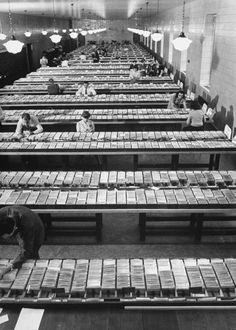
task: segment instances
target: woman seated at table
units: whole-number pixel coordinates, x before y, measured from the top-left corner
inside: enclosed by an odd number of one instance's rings
[[[91,115],[90,115],[89,111],[85,110],[84,110],[81,116],[81,120],[77,123],[76,127],[76,131],[81,133],[85,133],[94,132],[95,130],[95,126],[92,120],[89,119]]]
[[[87,82],[83,82],[82,85],[79,86],[77,92],[76,91],[76,96],[95,96],[97,94],[93,86],[94,85],[90,83],[86,81]]]
[[[43,128],[38,119],[35,115],[31,115],[28,113],[23,113],[20,118],[17,124],[16,130],[15,131],[14,138],[18,138],[27,137],[33,134],[38,134],[43,132]]]
[[[185,95],[184,91],[179,91],[172,96],[171,97],[168,104],[168,109],[179,109],[184,108],[186,111],[186,104]]]
[[[130,70],[129,79],[130,77],[130,82],[134,83],[140,79],[141,77],[140,71],[136,68],[138,67],[134,67],[134,68]]]
[[[205,117],[200,104],[199,103],[197,99],[196,99],[190,102],[190,111],[186,122],[187,126],[187,127],[184,128],[184,130],[188,130],[195,131],[204,130]]]

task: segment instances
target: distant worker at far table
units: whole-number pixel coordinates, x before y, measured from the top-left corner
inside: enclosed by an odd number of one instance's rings
[[[136,82],[141,78],[141,75],[140,71],[136,68],[138,67],[134,67],[134,68],[130,70],[129,78],[131,83],[135,83]]]
[[[94,88],[93,84],[90,83],[86,81],[81,84],[83,85],[79,85],[78,89],[76,93],[76,96],[95,96],[97,94]]]
[[[170,109],[179,109],[184,108],[186,111],[186,102],[185,95],[184,91],[178,91],[178,92],[172,95],[169,101],[167,108]]]
[[[43,132],[43,128],[42,126],[39,122],[38,118],[34,115],[27,113],[23,113],[20,118],[17,124],[16,130],[15,131],[14,138],[17,138],[28,137],[29,135],[42,133]]]
[[[82,133],[87,133],[94,132],[95,130],[95,126],[92,120],[90,119],[91,115],[88,110],[84,110],[81,116],[81,120],[77,123],[76,127],[76,131]]]
[[[48,94],[51,95],[57,95],[62,93],[63,92],[63,88],[62,88],[57,84],[55,83],[53,78],[50,78],[48,82],[49,82],[49,84],[47,88]]]
[[[44,241],[45,235],[44,226],[39,216],[28,208],[23,206],[13,205],[15,206],[7,206],[0,209],[0,235],[3,239],[16,238],[20,248],[20,252],[5,268],[0,270],[0,279],[7,273],[16,268],[21,268],[22,264],[28,259],[39,259],[39,250]]]

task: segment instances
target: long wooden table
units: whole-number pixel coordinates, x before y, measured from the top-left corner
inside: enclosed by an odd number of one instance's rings
[[[199,259],[180,259],[130,258],[112,259],[75,259],[29,260],[25,262],[20,270],[13,270],[10,279],[5,276],[0,282],[1,295],[0,304],[8,305],[19,304],[43,305],[64,304],[104,304],[113,303],[132,306],[136,305],[170,306],[235,305],[236,297],[235,276],[236,259],[232,258],[219,259],[215,258],[209,259],[205,258]],[[4,268],[10,260],[2,259],[0,263],[0,267]]]
[[[113,84],[102,85],[96,83],[94,87],[98,95],[99,94],[142,94],[165,93],[175,93],[179,91],[180,87],[175,84],[169,84],[164,84],[154,85],[134,84],[126,85],[122,86]],[[7,86],[1,89],[0,90],[0,95],[13,95],[17,94],[36,95],[41,95],[48,94],[47,90],[47,86],[40,83],[39,85],[25,85],[18,86],[20,85]],[[67,85],[63,91],[63,95],[68,94],[75,94],[78,89],[78,84],[74,85]]]
[[[181,228],[175,227],[175,235],[186,233],[194,237],[195,241],[200,241],[202,234],[207,233],[214,234],[214,227],[203,228],[204,221],[216,221],[235,220],[236,196],[236,171],[100,171],[17,171],[2,171],[0,175],[0,206],[15,205],[24,205],[45,216],[46,221],[52,221],[51,215],[61,213],[65,218],[60,220],[68,223],[70,215],[87,214],[95,214],[97,240],[101,240],[101,233],[102,213],[130,213],[139,214],[139,221],[140,239],[144,241],[147,234],[159,234],[164,228],[149,228],[148,223],[155,221],[187,221],[191,223],[190,227]],[[223,231],[232,235],[236,231],[231,227],[223,227]],[[76,216],[72,221],[80,221]],[[82,220],[91,221],[91,218]],[[218,225],[217,231],[221,230]]]
[[[101,155],[105,156],[112,155],[129,155],[133,157],[134,165],[134,169],[138,168],[138,155],[157,155],[162,154],[171,155],[171,163],[167,166],[172,169],[176,169],[180,167],[192,166],[207,167],[211,170],[219,168],[220,155],[227,153],[236,153],[236,145],[227,139],[223,132],[217,131],[182,132],[183,131],[169,132],[157,132],[152,131],[148,132],[103,132],[85,133],[63,132],[47,132],[31,136],[20,141],[14,141],[14,133],[0,133],[0,155],[70,155]],[[183,154],[191,154],[204,154],[209,155],[209,162],[206,164],[191,164],[187,165],[179,162],[179,156]]]

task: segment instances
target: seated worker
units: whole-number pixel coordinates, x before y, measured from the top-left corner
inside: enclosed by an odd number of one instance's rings
[[[86,81],[82,83],[83,84],[79,86],[77,91],[75,95],[78,96],[95,96],[97,94],[93,86],[94,85]]]
[[[56,95],[61,94],[63,90],[62,89],[59,85],[55,83],[53,78],[50,78],[49,80],[49,84],[47,88],[48,94],[51,95]]]
[[[137,61],[134,60],[131,64],[129,70],[131,70],[135,68],[138,70],[138,66]]]
[[[62,58],[61,67],[69,67],[69,63],[66,57],[64,57]]]
[[[190,101],[190,111],[186,122],[187,126],[186,128],[185,126],[185,130],[204,130],[205,118],[203,110],[202,111],[201,106],[199,103],[197,99]]]
[[[165,69],[164,65],[161,63],[160,62],[158,69],[158,76],[161,77],[165,75],[164,69]]]
[[[99,54],[97,50],[93,51],[95,52],[92,52],[91,56],[92,56],[93,63],[98,63],[100,60]]]
[[[26,137],[32,134],[37,134],[43,132],[43,128],[35,115],[31,115],[28,113],[23,113],[20,118],[17,124],[17,126],[15,132],[14,137],[19,138],[26,136]]]
[[[45,234],[44,230],[44,226],[39,216],[28,208],[21,206],[15,205],[13,206],[7,206],[0,209],[0,236],[4,239],[8,239],[14,237],[18,242],[20,249],[20,253],[7,265],[5,269],[1,269],[0,274],[0,279],[8,272],[16,268],[21,268],[22,264],[28,259],[39,259],[39,250],[44,241]]]
[[[89,111],[85,110],[84,110],[81,116],[82,119],[76,124],[76,131],[81,133],[85,133],[94,132],[95,130],[95,126],[92,120],[89,119],[91,115],[90,115]]]
[[[177,109],[184,108],[186,111],[186,104],[185,95],[184,91],[179,91],[173,95],[170,99],[167,108],[170,109]]]
[[[146,70],[147,66],[145,62],[145,58],[142,58],[141,63],[139,65],[140,75],[141,77],[146,76]]]
[[[1,105],[0,107],[0,131],[1,129],[1,124],[5,117],[5,113],[4,115]]]
[[[151,63],[148,66],[148,75],[151,76],[156,76],[158,71],[159,65],[158,61],[155,59],[153,59]]]
[[[134,68],[130,70],[129,78],[130,78],[131,83],[134,83],[140,79],[141,77],[140,71],[136,68],[138,67],[134,67]]]
[[[48,59],[46,58],[45,54],[43,54],[41,60],[40,58],[40,63],[41,67],[47,67],[48,63]]]
[[[86,61],[87,58],[86,57],[85,53],[83,52],[82,51],[79,57],[81,61]]]

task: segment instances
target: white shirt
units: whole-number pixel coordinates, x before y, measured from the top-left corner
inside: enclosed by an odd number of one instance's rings
[[[68,60],[64,60],[61,62],[61,66],[64,67],[69,67],[68,62]]]
[[[203,111],[200,109],[198,110],[191,110],[188,116],[187,121],[187,125],[189,125],[195,127],[199,127],[203,126],[205,120]]]
[[[96,94],[96,93],[95,89],[91,85],[87,87],[87,91],[86,93],[86,88],[83,84],[78,90],[76,93],[76,96],[95,96]]]
[[[85,121],[85,119],[84,121],[83,119],[79,121],[76,126],[76,131],[82,133],[94,132],[95,128],[95,126],[92,120],[89,119]]]
[[[43,57],[40,59],[40,63],[41,67],[46,67],[48,65],[48,61],[47,58]]]
[[[32,115],[30,115],[29,129],[32,128],[37,128],[33,133],[35,134],[43,132],[43,128],[39,122],[36,116]],[[22,136],[24,131],[25,125],[22,118],[20,118],[17,124],[16,130],[14,135],[17,136]]]

